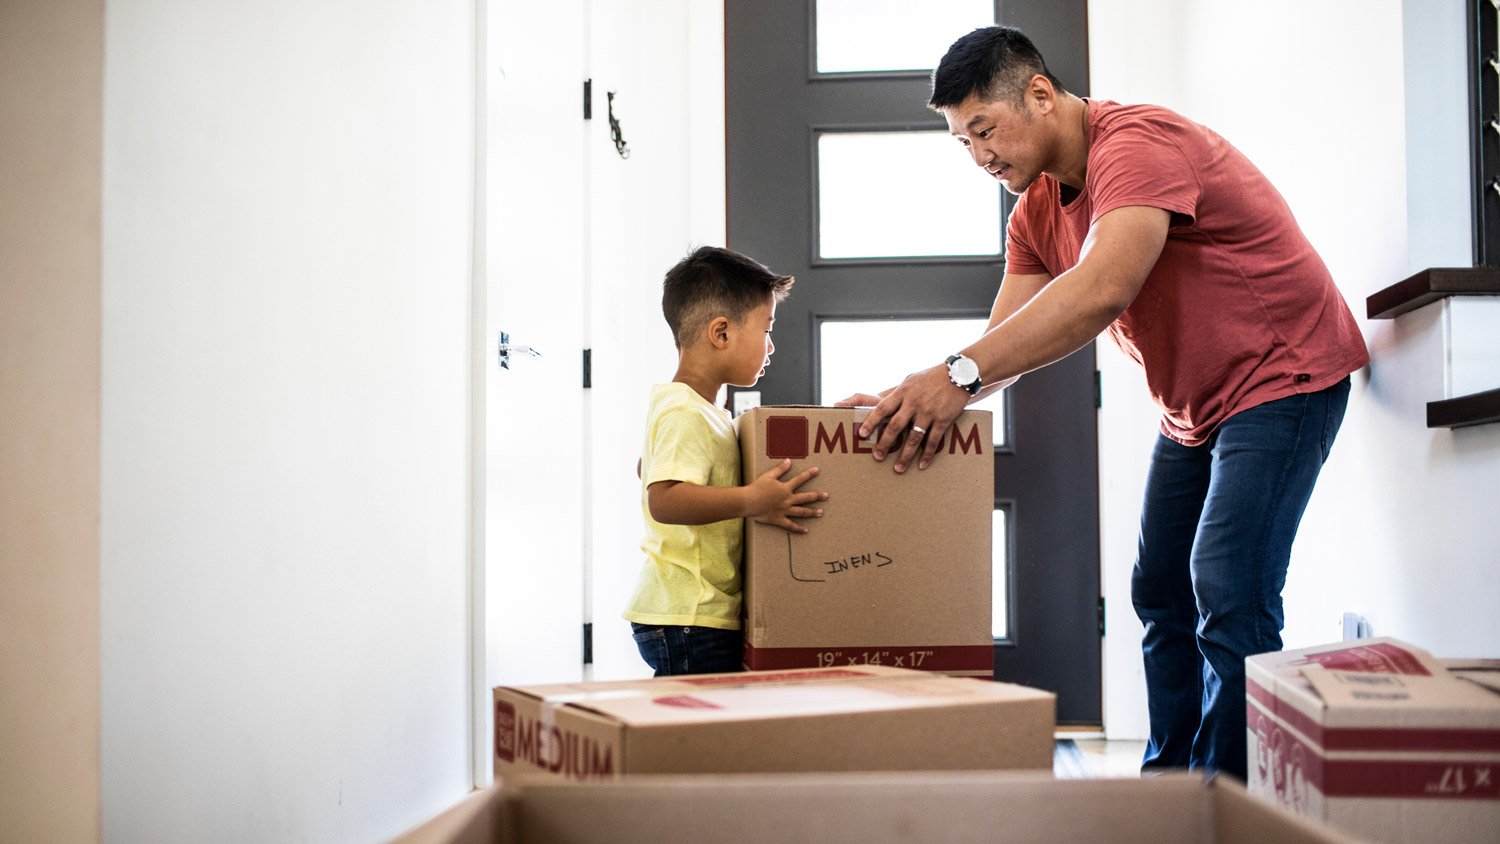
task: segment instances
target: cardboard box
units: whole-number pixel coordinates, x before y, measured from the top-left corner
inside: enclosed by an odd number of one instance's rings
[[[997,772],[886,774],[811,774],[632,778],[613,783],[566,786],[530,785],[491,788],[461,803],[442,826],[443,816],[397,841],[401,844],[530,844],[541,842],[644,844],[689,840],[706,844],[753,841],[888,844],[907,842],[1050,844],[1061,841],[1121,844],[1351,844],[1357,840],[1250,797],[1235,782],[1175,774],[1143,779],[1055,780],[1043,775]]]
[[[710,773],[877,770],[1052,768],[1055,695],[1023,686],[878,666],[856,668],[755,672],[495,689],[495,776],[502,779],[547,778],[559,781],[590,781],[640,773]]]
[[[1375,638],[1254,656],[1246,660],[1249,776],[1250,793],[1379,842],[1500,842],[1500,693],[1483,685],[1483,661],[1453,671],[1421,649],[1392,638]]]
[[[857,430],[868,408],[760,407],[738,416],[744,478],[753,478],[790,457],[793,473],[817,465],[822,473],[802,488],[829,492],[822,519],[808,520],[809,534],[795,534],[747,520],[745,543],[745,665],[753,670],[881,664],[972,676],[993,676],[993,643],[991,623],[992,515],[994,504],[994,464],[991,414],[980,410],[962,413],[929,468],[894,474],[890,457],[877,463],[870,454],[872,441],[860,441]]]

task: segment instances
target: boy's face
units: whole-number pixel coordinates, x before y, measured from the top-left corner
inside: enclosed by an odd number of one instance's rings
[[[775,311],[775,301],[768,297],[764,303],[747,313],[742,323],[736,326],[732,334],[733,339],[729,348],[730,362],[726,382],[738,387],[752,387],[764,373],[774,349],[771,334]]]

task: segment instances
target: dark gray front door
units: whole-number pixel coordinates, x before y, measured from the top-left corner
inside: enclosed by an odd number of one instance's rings
[[[962,201],[928,199],[932,184],[948,185],[948,173],[928,177],[923,168],[935,162],[973,169],[963,148],[948,136],[942,118],[925,108],[931,66],[963,28],[946,37],[920,70],[863,70],[855,60],[817,53],[819,37],[859,49],[881,41],[861,21],[857,39],[836,20],[835,0],[730,0],[726,3],[727,89],[728,245],[798,279],[793,295],[778,309],[773,364],[757,387],[765,404],[814,404],[843,397],[823,394],[849,356],[899,356],[911,345],[939,338],[918,365],[932,365],[976,338],[1004,271],[999,231],[1012,200],[975,170],[950,183]],[[1057,692],[1059,724],[1090,725],[1101,723],[1100,635],[1095,364],[1092,347],[1022,379],[996,404],[996,576],[997,582],[996,678]],[[1070,91],[1087,94],[1085,0],[1001,4],[994,19],[1026,30]],[[857,385],[866,392],[891,386],[898,379]],[[849,338],[863,338],[854,354]]]

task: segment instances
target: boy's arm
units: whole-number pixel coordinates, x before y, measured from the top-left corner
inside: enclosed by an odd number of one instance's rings
[[[795,491],[819,473],[818,467],[809,468],[785,481],[780,479],[791,467],[791,460],[783,460],[779,465],[763,474],[750,484],[736,487],[716,487],[672,480],[655,482],[648,486],[648,504],[653,519],[664,524],[699,525],[737,518],[751,518],[803,534],[807,529],[791,519],[822,517],[822,510],[807,506],[827,499],[827,492],[799,492]]]

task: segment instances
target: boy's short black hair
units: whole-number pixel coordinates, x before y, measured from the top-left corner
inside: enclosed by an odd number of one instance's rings
[[[741,254],[725,248],[705,246],[697,249],[677,263],[666,273],[663,287],[662,310],[679,349],[690,341],[692,333],[699,330],[716,316],[726,316],[738,323],[752,310],[769,300],[777,303],[785,299],[794,281],[794,277],[774,274],[763,265]]]
[[[959,105],[971,95],[977,94],[985,101],[1007,101],[1018,108],[1023,104],[1028,81],[1036,75],[1045,76],[1059,93],[1067,90],[1048,68],[1036,47],[1020,30],[1012,27],[992,26],[977,29],[954,41],[932,74],[932,91],[928,107],[937,110]]]

